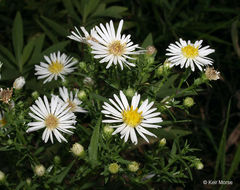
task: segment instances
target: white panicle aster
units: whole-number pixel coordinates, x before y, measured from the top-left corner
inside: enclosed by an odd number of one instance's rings
[[[106,67],[108,69],[114,62],[114,66],[115,65],[119,64],[122,70],[123,70],[123,65],[135,67],[135,64],[128,62],[127,59],[136,59],[129,56],[130,55],[139,54],[144,51],[135,51],[135,49],[140,47],[136,44],[134,46],[130,39],[131,35],[121,35],[121,32],[123,24],[123,20],[121,20],[118,27],[117,31],[116,33],[112,21],[110,21],[110,24],[106,22],[106,27],[102,24],[100,24],[100,27],[96,26],[95,28],[96,28],[97,33],[92,36],[98,41],[98,43],[94,41],[88,41],[91,45],[92,51],[91,53],[95,55],[94,58],[99,59],[101,59],[100,62],[101,63],[107,62],[108,63]]]
[[[198,69],[202,71],[202,67],[209,65],[212,65],[213,62],[211,58],[205,57],[208,55],[216,51],[213,49],[209,49],[209,46],[202,47],[202,40],[198,41],[196,41],[193,45],[190,41],[186,42],[186,41],[180,38],[179,42],[174,42],[177,44],[170,44],[166,50],[166,51],[170,52],[165,54],[171,57],[167,59],[172,63],[170,67],[180,65],[182,69],[185,65],[185,68],[190,67],[192,71],[195,71],[195,64],[198,68]]]
[[[80,28],[84,34],[84,38],[81,34],[77,28],[78,27],[74,27],[76,32],[72,31],[71,32],[72,35],[66,36],[69,38],[76,41],[83,43],[88,43],[88,40],[92,40],[95,41],[95,38],[94,40],[93,36],[96,32],[95,28],[91,29],[90,33],[90,35],[84,27],[80,27]]]
[[[138,106],[140,99],[140,94],[134,93],[136,94],[133,96],[130,107],[126,97],[121,90],[120,93],[120,98],[114,94],[115,101],[111,99],[109,99],[112,105],[106,102],[104,102],[102,113],[110,119],[101,121],[104,123],[120,123],[122,124],[110,127],[117,129],[111,134],[114,135],[120,133],[125,142],[127,141],[130,135],[131,143],[137,144],[138,142],[136,132],[148,142],[149,142],[145,135],[145,134],[156,137],[154,134],[144,128],[158,128],[162,126],[154,124],[162,122],[162,118],[156,116],[160,116],[160,112],[155,112],[158,108],[151,108],[155,102],[148,103],[148,98],[143,102],[139,108]]]
[[[69,112],[68,104],[66,103],[64,104],[60,101],[58,96],[52,96],[50,104],[47,99],[45,95],[44,98],[44,102],[40,96],[35,102],[35,104],[30,107],[31,112],[28,114],[37,121],[28,123],[29,128],[28,128],[26,132],[30,132],[38,130],[42,128],[46,128],[45,129],[42,135],[42,140],[46,143],[50,137],[50,139],[53,144],[53,134],[54,134],[56,138],[60,143],[63,141],[67,142],[67,141],[60,132],[60,131],[64,133],[70,134],[74,133],[68,129],[75,129],[74,124],[76,123],[75,118],[76,118],[73,112]]]
[[[56,55],[56,53],[51,53],[50,56],[51,57],[45,56],[44,57],[47,62],[48,63],[40,62],[40,65],[35,65],[35,71],[36,71],[35,75],[39,75],[37,79],[41,79],[46,78],[43,83],[49,82],[54,78],[56,81],[59,76],[63,81],[64,79],[64,75],[66,75],[72,72],[73,72],[76,67],[71,67],[77,63],[77,60],[73,60],[73,57],[67,57],[67,55],[63,53],[62,56],[59,50]]]
[[[68,92],[67,88],[65,87],[60,88],[62,87],[59,88],[59,93],[61,97],[65,103],[68,103],[68,107],[70,108],[70,111],[75,112],[88,112],[81,107],[80,106],[82,102],[82,101],[79,100],[77,96],[78,92],[78,89],[75,93],[75,96],[73,96],[73,92],[72,91]]]

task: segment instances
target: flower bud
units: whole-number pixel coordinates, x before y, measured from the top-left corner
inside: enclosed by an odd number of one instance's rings
[[[79,66],[81,69],[86,70],[86,63],[84,62],[79,62]]]
[[[105,137],[110,138],[112,137],[112,132],[113,134],[114,129],[108,125],[105,125],[103,129],[104,135]]]
[[[0,182],[4,182],[5,178],[5,174],[0,170]]]
[[[37,91],[33,91],[35,92],[31,92],[33,93],[31,94],[35,101],[39,96],[39,93]]]
[[[162,64],[161,67],[160,65],[156,71],[156,75],[159,77],[163,75],[164,71],[164,66]]]
[[[34,169],[35,174],[40,177],[44,175],[45,173],[45,168],[41,163],[40,165],[36,165]]]
[[[203,163],[201,161],[197,161],[196,163],[195,161],[195,166],[197,170],[202,170],[204,167]]]
[[[77,95],[80,100],[85,100],[87,97],[87,95],[85,91],[84,90],[80,90]]]
[[[139,163],[135,162],[137,161],[133,161],[129,164],[128,165],[128,170],[132,172],[134,172],[138,171],[139,167]]]
[[[159,141],[159,145],[160,147],[164,147],[166,144],[166,140],[167,139],[163,138]]]
[[[64,80],[63,78],[61,82],[63,86],[67,86],[69,83],[69,82],[65,77]]]
[[[22,88],[25,84],[25,78],[21,76],[15,80],[13,84],[13,88],[15,88],[17,90],[23,89]]]
[[[83,81],[84,84],[89,87],[94,85],[94,82],[92,78],[90,77],[85,77]]]
[[[167,70],[171,68],[171,63],[172,62],[168,61],[168,59],[166,59],[163,65],[165,70]]]
[[[54,163],[57,165],[61,163],[61,159],[57,154],[54,158]]]
[[[116,163],[111,163],[108,168],[109,172],[113,174],[114,174],[118,173],[120,166]]]
[[[72,145],[71,151],[74,155],[79,157],[83,156],[84,152],[84,148],[81,144],[77,143],[75,143],[74,145],[73,143],[73,147]]]
[[[135,92],[134,89],[130,88],[127,89],[125,95],[126,93],[126,96],[130,98],[134,96]]]
[[[194,104],[194,99],[190,97],[186,97],[184,100],[183,105],[187,107],[192,107],[195,103]]]
[[[153,46],[149,46],[145,49],[147,50],[146,53],[148,55],[152,55],[156,52],[156,48]]]
[[[31,178],[27,178],[26,181],[27,185],[30,186],[31,186]]]

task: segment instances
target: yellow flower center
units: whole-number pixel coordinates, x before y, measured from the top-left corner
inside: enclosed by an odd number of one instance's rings
[[[48,70],[53,74],[59,74],[63,69],[64,67],[65,66],[57,61],[55,62],[53,62],[49,65]]]
[[[7,122],[5,118],[2,118],[0,121],[0,127],[4,127],[2,126],[6,125]]]
[[[110,54],[112,54],[116,56],[122,55],[124,53],[126,44],[125,43],[123,44],[122,45],[118,39],[117,41],[115,41],[108,46],[108,50]]]
[[[59,123],[58,118],[55,116],[51,114],[45,119],[45,124],[47,128],[52,130],[56,128],[57,128],[57,127]]]
[[[74,112],[76,109],[76,104],[73,102],[69,100],[68,101],[68,107],[70,107],[70,111]]]
[[[194,47],[193,45],[188,45],[184,47],[181,49],[183,55],[187,58],[194,58],[199,55],[198,51],[198,47]]]
[[[141,116],[142,112],[138,113],[138,109],[137,107],[134,111],[133,108],[133,106],[131,106],[130,110],[128,107],[128,110],[124,110],[122,113],[123,121],[128,125],[132,127],[136,127],[141,121],[144,118]]]

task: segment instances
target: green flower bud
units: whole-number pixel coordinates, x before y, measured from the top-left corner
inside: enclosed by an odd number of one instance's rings
[[[202,170],[204,167],[203,163],[201,161],[197,161],[196,163],[195,161],[195,166],[197,170]]]
[[[166,140],[167,139],[163,138],[159,141],[159,145],[160,147],[164,147],[166,144]]]
[[[147,60],[148,64],[153,64],[154,62],[154,57],[147,57]]]
[[[69,82],[66,78],[64,78],[61,83],[62,83],[63,86],[66,86],[70,83]]]
[[[57,165],[61,163],[61,159],[57,154],[54,158],[54,163]]]
[[[84,62],[79,62],[79,66],[81,69],[86,70],[86,63]]]
[[[134,89],[130,88],[127,89],[125,95],[126,93],[126,96],[130,98],[134,96],[135,92]]]
[[[27,185],[30,186],[31,186],[31,178],[27,178],[26,181]]]
[[[104,135],[106,138],[111,138],[112,136],[113,131],[115,130],[108,125],[105,125],[103,129]]]
[[[128,170],[132,172],[134,172],[138,171],[139,167],[139,163],[135,162],[137,161],[133,161],[129,164],[128,165]]]
[[[32,94],[32,96],[35,100],[39,97],[39,93],[36,91],[35,90]]]
[[[109,172],[113,174],[114,174],[118,173],[120,166],[116,163],[111,163],[108,168]]]
[[[84,90],[80,90],[77,95],[80,100],[85,100],[87,97],[87,95],[85,91]]]
[[[41,163],[40,165],[36,165],[34,169],[35,174],[40,177],[44,175],[45,173],[45,168]]]
[[[4,171],[3,173],[0,169],[0,182],[4,182],[5,180],[5,176]]]
[[[164,66],[162,64],[161,67],[160,65],[156,71],[156,75],[159,77],[163,75],[164,71]]]
[[[194,99],[190,97],[186,97],[184,100],[183,105],[187,107],[192,107],[195,103],[194,104]]]
[[[172,62],[168,61],[168,59],[166,59],[163,65],[165,70],[169,70],[171,67],[171,63]]]
[[[71,149],[71,151],[75,156],[79,157],[82,157],[84,154],[84,148],[81,144],[77,143],[73,144],[73,145]]]
[[[10,139],[8,139],[7,142],[8,145],[12,145],[13,143],[14,142]]]

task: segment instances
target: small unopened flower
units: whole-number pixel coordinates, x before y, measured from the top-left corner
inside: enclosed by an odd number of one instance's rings
[[[202,170],[204,167],[203,163],[201,161],[197,161],[196,163],[195,161],[195,166],[197,170]]]
[[[27,178],[26,181],[27,185],[30,186],[31,184],[31,178]]]
[[[113,128],[108,125],[105,125],[103,129],[104,135],[105,136],[108,138],[110,138],[111,137],[114,130]]]
[[[138,171],[139,167],[139,163],[135,162],[137,161],[133,161],[129,164],[128,165],[128,170],[132,172],[134,172]]]
[[[147,55],[151,55],[155,53],[156,52],[156,48],[153,46],[148,46],[146,49],[146,53]]]
[[[83,81],[83,82],[86,86],[90,86],[89,87],[94,85],[94,82],[92,78],[90,77],[85,77]]]
[[[207,56],[215,51],[214,49],[210,49],[209,46],[202,47],[202,40],[197,41],[193,43],[192,44],[190,40],[186,41],[180,38],[179,41],[175,42],[175,44],[170,44],[166,50],[169,52],[165,54],[170,57],[167,59],[172,63],[171,66],[176,66],[180,65],[181,68],[185,67],[186,68],[190,67],[192,71],[195,71],[195,67],[196,65],[198,69],[202,71],[202,67],[209,65],[212,65],[213,62],[211,58],[207,57]]]
[[[35,100],[39,97],[39,93],[37,91],[33,91],[35,92],[32,92],[31,96],[32,94],[32,96]]]
[[[168,69],[172,68],[171,67],[171,63],[167,58],[163,64],[165,70]]]
[[[190,97],[186,97],[184,100],[183,105],[187,107],[191,107],[195,104],[194,99]]]
[[[216,80],[220,79],[220,72],[216,71],[213,67],[207,67],[205,70],[205,74],[207,79],[211,81],[212,80]]]
[[[126,96],[130,98],[132,98],[134,96],[135,92],[133,88],[128,88],[126,91]]]
[[[22,88],[25,84],[25,78],[21,76],[15,80],[13,84],[13,88],[14,88],[18,90],[22,89]]]
[[[40,177],[44,175],[45,173],[45,168],[41,163],[40,165],[36,165],[34,169],[35,174]]]
[[[68,57],[65,53],[61,54],[59,50],[57,53],[51,53],[49,57],[48,56],[44,56],[46,63],[44,62],[40,62],[40,65],[35,65],[35,71],[36,71],[35,75],[38,75],[38,79],[45,79],[43,83],[50,82],[54,78],[56,81],[59,76],[63,81],[64,79],[64,75],[66,75],[72,72],[73,72],[76,67],[73,67],[78,61],[72,57]]]
[[[80,90],[77,94],[78,98],[81,100],[85,100],[87,97],[87,95],[85,91],[84,90]]]
[[[77,143],[73,144],[73,145],[71,149],[71,152],[76,156],[81,157],[79,156],[83,156],[84,152],[84,148],[81,144]]]
[[[167,139],[163,138],[159,141],[159,146],[162,147],[166,145],[166,140]]]
[[[4,116],[4,112],[0,112],[0,128],[6,125],[7,122]]]
[[[113,174],[114,174],[118,173],[120,166],[116,163],[111,163],[108,168],[109,172]]]
[[[10,88],[4,89],[1,88],[0,91],[0,101],[4,102],[4,103],[8,104],[11,99],[13,91],[13,88],[9,89]]]
[[[163,75],[164,71],[164,66],[162,65],[158,67],[156,71],[156,75],[159,77]]]
[[[5,179],[5,173],[0,170],[0,182],[3,182]]]
[[[61,162],[61,158],[57,155],[55,156],[54,157],[54,163],[56,164],[60,164]]]
[[[84,70],[86,70],[87,67],[85,62],[79,62],[79,67]]]

